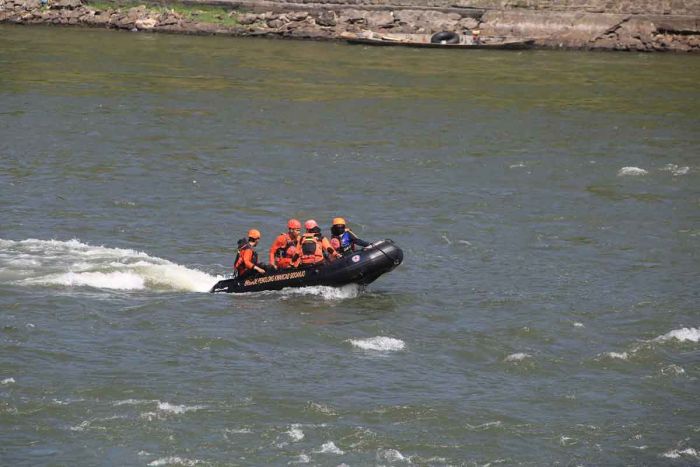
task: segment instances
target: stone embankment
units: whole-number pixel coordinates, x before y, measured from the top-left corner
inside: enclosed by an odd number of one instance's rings
[[[691,0],[689,4],[679,3],[684,8],[654,8],[648,15],[639,9],[569,8],[515,8],[511,5],[492,5],[495,1],[465,2],[478,5],[484,4],[488,8],[474,8],[464,2],[439,5],[384,4],[380,2],[305,3],[275,2],[247,0],[189,0],[184,4],[127,6],[123,3],[86,4],[81,0],[0,0],[0,23],[78,25],[140,31],[152,31],[191,34],[215,34],[239,36],[261,36],[312,39],[338,39],[343,32],[357,32],[369,30],[377,32],[426,33],[480,29],[482,36],[508,36],[514,38],[535,39],[536,46],[554,48],[653,51],[700,52],[700,8]]]

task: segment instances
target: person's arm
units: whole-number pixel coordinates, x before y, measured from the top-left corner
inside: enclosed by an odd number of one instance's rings
[[[250,248],[242,252],[242,256],[245,267],[250,270],[251,269],[256,271],[260,273],[264,273],[266,271],[252,262],[253,252]]]
[[[280,248],[280,247],[284,247],[286,242],[282,243],[280,241],[280,236],[278,236],[273,243],[269,251],[269,263],[274,267],[276,267],[276,261],[275,254],[276,250]]]
[[[366,247],[370,245],[370,243],[363,240],[356,236],[356,234],[350,230],[346,230],[349,234],[353,242],[354,243],[362,247]]]

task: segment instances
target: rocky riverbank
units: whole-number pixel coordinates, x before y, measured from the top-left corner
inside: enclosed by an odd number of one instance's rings
[[[557,48],[649,51],[700,52],[700,16],[684,15],[609,13],[598,11],[560,11],[528,9],[477,9],[465,7],[437,8],[370,6],[352,8],[338,4],[302,4],[263,2],[229,2],[225,0],[151,5],[138,5],[122,3],[86,3],[82,0],[0,0],[0,23],[76,25],[137,31],[244,36],[260,36],[328,40],[337,40],[343,32],[357,32],[369,30],[377,32],[426,33],[480,29],[482,36],[507,36],[520,39],[534,39],[538,47]]]

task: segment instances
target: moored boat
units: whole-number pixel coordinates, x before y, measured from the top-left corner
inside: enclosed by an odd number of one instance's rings
[[[389,272],[398,266],[403,260],[403,251],[390,240],[386,239],[374,243],[362,250],[349,253],[340,258],[328,263],[289,269],[272,271],[261,274],[256,273],[242,278],[235,277],[218,281],[209,292],[241,293],[269,290],[278,290],[289,287],[326,286],[339,286],[350,284],[366,285],[374,281],[383,274]]]
[[[476,41],[472,35],[461,35],[449,32],[443,32],[435,34],[425,34],[379,33],[367,31],[362,33],[344,33],[340,36],[351,44],[357,44],[381,46],[397,46],[427,48],[472,49],[490,49],[519,50],[533,48],[535,39],[526,40],[501,36],[481,36]],[[440,39],[438,35],[443,35],[444,39]]]

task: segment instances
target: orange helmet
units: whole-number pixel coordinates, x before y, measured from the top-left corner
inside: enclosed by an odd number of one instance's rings
[[[289,229],[301,229],[301,223],[299,220],[295,219],[290,219],[287,225]]]
[[[261,233],[256,229],[250,229],[248,232],[248,238],[252,238],[258,240],[261,238]]]
[[[340,217],[337,217],[332,220],[332,225],[346,225],[346,222],[344,218]]]
[[[305,221],[305,227],[307,231],[308,231],[314,228],[318,227],[318,225],[316,221],[312,219]]]

